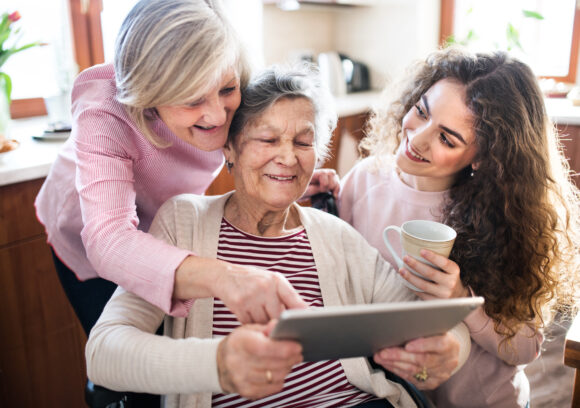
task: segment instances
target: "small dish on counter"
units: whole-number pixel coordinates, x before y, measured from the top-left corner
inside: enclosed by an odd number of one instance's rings
[[[7,153],[8,153],[16,149],[20,146],[20,142],[14,139],[10,139],[8,140],[4,140],[2,144],[0,146],[0,154]]]
[[[567,94],[567,98],[572,101],[573,106],[580,106],[580,87],[574,86]]]
[[[10,140],[5,140],[0,148],[0,162],[1,162],[7,157],[20,147],[20,142],[14,139],[8,139]]]

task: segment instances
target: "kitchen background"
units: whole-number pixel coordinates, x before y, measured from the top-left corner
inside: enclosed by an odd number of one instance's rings
[[[56,279],[43,231],[36,220],[32,202],[67,133],[55,135],[45,131],[49,122],[67,121],[70,86],[79,67],[89,66],[94,61],[111,59],[114,38],[121,21],[135,0],[2,0],[0,11],[21,11],[22,43],[39,40],[49,44],[14,55],[1,69],[13,77],[12,122],[9,135],[20,142],[20,148],[0,156],[0,406],[38,407],[65,406],[83,406],[84,368],[84,337]],[[578,44],[572,45],[572,28],[577,14],[575,0],[474,0],[421,0],[322,0],[316,1],[224,0],[234,23],[245,40],[258,66],[302,58],[312,58],[338,51],[365,65],[369,70],[370,90],[353,93],[336,92],[335,102],[340,116],[339,127],[333,140],[335,157],[326,164],[344,174],[358,157],[356,144],[369,109],[379,101],[379,93],[385,84],[396,79],[410,62],[423,57],[440,45],[441,22],[451,27],[446,10],[455,7],[455,23],[458,41],[471,38],[474,46],[480,40],[493,38],[491,47],[507,48],[505,24],[512,24],[524,51],[512,50],[533,63],[536,71],[559,79],[544,82],[546,93],[553,96],[566,96],[578,78]],[[527,368],[532,383],[533,407],[570,407],[573,371],[562,364],[563,335],[568,326],[565,322],[553,333],[554,341],[548,342],[543,357]],[[575,107],[573,98],[547,98],[548,110],[561,131],[571,165],[577,171],[580,167],[580,107]],[[522,18],[522,8],[539,11],[545,19]],[[491,14],[486,19],[474,18],[474,10],[483,4]],[[500,32],[497,38],[478,26],[478,21]],[[102,36],[102,51],[94,47],[94,39]],[[83,24],[70,25],[70,15]],[[214,192],[223,191],[225,185],[216,185]],[[47,106],[52,116],[45,116]]]

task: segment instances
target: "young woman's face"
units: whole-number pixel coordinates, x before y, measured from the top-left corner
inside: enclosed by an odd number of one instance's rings
[[[241,101],[240,82],[238,74],[232,69],[223,76],[216,87],[212,89],[201,98],[186,105],[168,105],[156,107],[162,120],[174,134],[182,140],[204,151],[211,151],[224,147],[232,118]]]
[[[276,102],[256,120],[246,125],[242,132],[238,137],[237,145],[233,147],[228,146],[225,151],[227,160],[234,163],[233,170],[237,194],[257,209],[269,211],[284,210],[302,196],[308,185],[316,165],[317,155],[314,145],[315,139],[315,116],[312,103],[304,98],[289,99],[283,98]]]
[[[398,166],[403,172],[416,177],[416,186],[421,190],[442,191],[450,187],[460,171],[471,164],[476,154],[475,135],[473,127],[473,115],[464,103],[465,90],[464,86],[454,80],[444,79],[434,84],[405,116],[402,122],[403,139],[397,151],[396,160]]]

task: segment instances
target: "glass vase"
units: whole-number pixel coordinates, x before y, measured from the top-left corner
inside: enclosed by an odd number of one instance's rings
[[[0,81],[0,152],[7,142],[10,139],[8,133],[11,119],[10,110],[10,103],[8,99],[5,87],[6,83],[4,81]]]

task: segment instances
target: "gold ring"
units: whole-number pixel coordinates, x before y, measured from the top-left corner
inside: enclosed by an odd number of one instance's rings
[[[266,370],[265,374],[266,376],[267,383],[270,384],[273,382],[273,376],[271,371],[270,370]]]
[[[426,367],[423,367],[421,371],[415,374],[414,378],[415,377],[417,381],[421,382],[425,382],[428,378],[429,377],[427,371]]]

